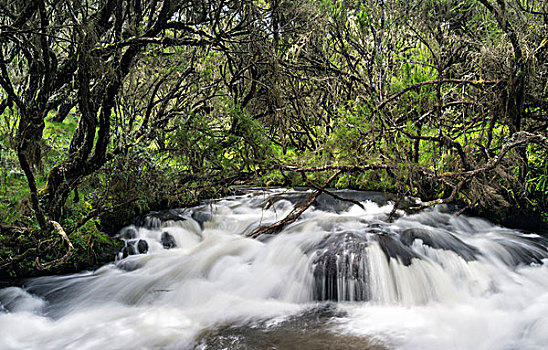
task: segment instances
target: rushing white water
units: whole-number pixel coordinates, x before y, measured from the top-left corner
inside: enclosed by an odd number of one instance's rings
[[[389,223],[392,204],[375,204],[376,194],[339,191],[338,195],[359,200],[364,208],[323,195],[316,206],[308,210],[295,222],[276,234],[251,239],[244,236],[259,226],[273,223],[285,217],[305,194],[301,192],[257,192],[229,198],[175,213],[184,220],[164,221],[155,214],[140,221],[142,227],[131,226],[121,232],[130,242],[123,259],[94,271],[76,275],[47,277],[29,280],[23,286],[0,289],[0,349],[454,349],[548,349],[548,254],[545,240],[537,235],[495,226],[482,219],[455,216],[440,207],[409,216],[398,211],[398,218]],[[130,254],[146,250],[146,254]]]

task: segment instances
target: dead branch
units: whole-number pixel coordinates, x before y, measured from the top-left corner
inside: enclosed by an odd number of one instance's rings
[[[482,167],[473,170],[458,172],[448,172],[439,174],[440,179],[458,176],[462,178],[455,186],[454,184],[451,194],[447,197],[442,199],[442,198],[423,203],[419,206],[410,208],[412,210],[420,210],[438,204],[449,203],[454,201],[458,192],[462,189],[463,185],[474,176],[494,169],[498,166],[504,157],[511,149],[533,143],[537,144],[547,150],[548,150],[548,140],[543,136],[525,132],[519,132],[514,134],[510,140],[502,145],[498,154],[492,158]],[[466,208],[457,214],[460,215]]]
[[[489,85],[494,85],[498,83],[498,81],[471,80],[459,79],[444,79],[440,80],[433,80],[421,82],[412,85],[390,96],[380,103],[377,110],[383,109],[385,105],[394,100],[399,98],[404,94],[410,91],[421,87],[426,85],[441,84],[447,83],[460,84],[465,84],[474,86]]]
[[[350,202],[358,206],[364,210],[365,210],[365,207],[360,202],[355,200],[342,197],[330,191],[326,190],[326,189],[316,185],[309,180],[308,180],[305,175],[305,181],[307,185],[315,189],[316,190],[326,194],[336,199],[341,201]]]
[[[38,270],[42,270],[58,266],[66,262],[70,257],[74,248],[72,244],[67,235],[59,223],[55,221],[50,221],[53,226],[62,239],[67,242],[68,246],[68,250],[66,254],[62,257],[51,261],[44,264],[40,263],[39,257],[36,257],[35,262]]]
[[[452,172],[436,173],[427,168],[421,167],[418,170],[425,175],[435,177],[443,181],[452,187],[452,193],[447,197],[434,200],[424,203],[419,206],[408,208],[412,210],[418,210],[433,206],[437,204],[449,203],[454,201],[458,193],[467,182],[473,177],[479,174],[492,170],[498,166],[508,152],[517,147],[521,147],[531,143],[537,144],[548,151],[548,139],[544,136],[523,131],[515,133],[509,141],[500,146],[500,150],[494,157],[490,158],[484,166],[471,170]],[[397,168],[396,166],[385,164],[364,165],[366,166],[352,165],[328,165],[316,167],[277,166],[272,168],[283,171],[306,172],[319,172],[331,170],[337,170],[340,172],[352,172],[384,169],[388,170]],[[466,161],[466,157],[462,148],[457,142],[444,135],[441,137],[435,137],[407,135],[413,138],[436,141],[443,143],[449,147],[453,147],[458,150],[465,167],[469,166]],[[316,190],[311,202],[306,204],[303,211],[314,202],[321,193],[325,193],[332,196],[337,199],[350,201],[325,190],[325,186],[321,187],[315,186],[307,181],[308,184]],[[272,226],[273,230],[295,220],[302,212],[298,213],[294,219],[290,220],[295,213],[293,211],[288,217]],[[271,231],[268,226],[254,231],[250,236],[255,237],[265,232]],[[446,179],[459,177],[462,179],[455,185],[451,185]]]
[[[387,221],[389,222],[393,222],[396,213],[398,209],[400,204],[406,197],[407,194],[400,193],[398,196],[397,200],[396,200],[390,213],[389,214]]]
[[[548,140],[543,136],[525,132],[516,132],[510,140],[502,145],[498,154],[492,158],[482,167],[472,170],[460,172],[446,172],[439,175],[443,177],[463,176],[470,177],[491,170],[498,166],[504,157],[511,149],[533,143],[537,144],[548,151]]]
[[[246,236],[252,238],[256,238],[263,234],[270,233],[282,229],[286,225],[292,223],[298,219],[302,213],[304,213],[318,198],[325,189],[342,171],[338,171],[330,177],[322,187],[317,189],[309,198],[307,202],[301,207],[296,207],[283,219],[271,225],[265,226],[260,227],[255,230]]]
[[[468,179],[464,179],[460,181],[454,186],[453,186],[451,194],[449,196],[445,198],[441,198],[423,203],[422,203],[418,206],[408,208],[411,210],[419,210],[423,209],[439,204],[450,203],[454,201],[457,194],[461,189],[464,184],[467,180]]]
[[[455,215],[456,216],[460,216],[467,210],[475,206],[477,202],[478,201],[475,201],[470,203],[458,211]]]

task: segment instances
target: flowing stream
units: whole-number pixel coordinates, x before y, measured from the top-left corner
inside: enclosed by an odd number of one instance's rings
[[[0,349],[371,349],[548,349],[548,242],[540,236],[496,226],[483,219],[454,215],[443,205],[409,216],[397,210],[392,218],[393,204],[377,193],[337,191],[338,196],[355,199],[361,206],[324,195],[296,221],[279,232],[252,239],[244,237],[261,225],[271,224],[283,218],[310,194],[302,191],[275,190],[266,192],[256,190],[192,208],[150,214],[120,232],[127,244],[117,261],[95,271],[72,275],[44,277],[25,281],[23,286],[0,289]]]

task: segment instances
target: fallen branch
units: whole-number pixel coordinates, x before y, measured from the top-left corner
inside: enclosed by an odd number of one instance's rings
[[[401,194],[400,194],[395,202],[391,211],[389,214],[387,221],[389,222],[393,222],[394,218],[400,204],[405,197],[405,195]]]
[[[464,184],[467,180],[468,179],[464,179],[460,181],[453,187],[451,194],[447,197],[445,198],[441,198],[423,203],[422,203],[418,206],[408,208],[411,210],[420,210],[439,204],[449,203],[453,202],[457,194],[461,189]]]
[[[332,175],[322,187],[317,189],[304,205],[300,207],[296,207],[283,219],[271,225],[267,226],[263,226],[258,228],[246,236],[252,238],[256,238],[263,234],[270,233],[282,229],[286,225],[292,223],[299,218],[301,214],[305,212],[318,198],[325,190],[329,185],[342,171],[338,171],[333,175]]]
[[[36,253],[37,249],[35,248],[29,248],[22,253],[13,257],[9,256],[6,262],[2,261],[2,263],[0,263],[0,269],[2,269],[9,265],[24,259],[29,255],[32,253]]]
[[[475,202],[470,203],[458,211],[455,215],[456,216],[460,216],[467,210],[475,206],[477,202],[478,201],[473,201]]]
[[[548,140],[543,136],[525,132],[519,132],[514,134],[511,140],[503,144],[498,154],[489,160],[483,167],[472,170],[460,172],[446,172],[439,175],[443,177],[462,176],[473,176],[493,169],[501,162],[504,157],[511,149],[533,143],[537,144],[548,151]]]
[[[464,185],[472,178],[477,175],[487,172],[496,168],[502,161],[507,153],[511,150],[518,147],[522,147],[532,143],[536,144],[548,151],[548,139],[541,135],[523,131],[515,133],[509,141],[497,147],[500,151],[490,159],[488,154],[492,151],[486,149],[482,146],[488,161],[481,167],[470,170],[466,170],[469,166],[466,161],[466,157],[460,144],[454,140],[444,135],[437,137],[407,135],[414,139],[429,140],[443,143],[449,147],[453,147],[458,150],[465,167],[465,171],[459,171],[439,173],[425,167],[415,167],[425,176],[432,177],[444,182],[452,187],[452,192],[448,197],[438,199],[423,203],[419,206],[408,208],[412,210],[419,210],[439,204],[449,203],[454,201]],[[399,168],[397,166],[386,164],[361,165],[328,165],[316,167],[308,167],[286,166],[279,165],[271,167],[270,170],[290,171],[303,173],[310,172],[320,172],[332,170],[338,170],[339,172],[354,172],[374,170],[387,170]],[[283,226],[287,223],[292,222],[314,202],[321,193],[325,193],[337,199],[351,201],[338,196],[324,189],[327,186],[319,187],[312,185],[307,181],[310,186],[316,189],[316,191],[310,202],[306,204],[302,212],[292,212],[285,219],[270,226],[259,228],[248,236],[255,238],[261,234]],[[452,80],[451,83],[486,84],[493,84],[497,82],[482,82],[462,81]],[[461,179],[456,185],[452,185],[448,179]],[[428,82],[420,83],[424,85],[433,83],[433,80]]]
[[[364,210],[365,210],[365,207],[358,201],[352,199],[348,199],[340,196],[325,189],[316,185],[310,181],[305,177],[305,182],[311,187],[336,199],[342,201],[350,202],[358,206]]]
[[[74,248],[72,244],[67,235],[59,223],[55,221],[50,221],[53,226],[62,239],[67,242],[68,246],[68,250],[66,254],[62,257],[51,261],[44,264],[40,263],[39,257],[36,257],[35,262],[38,270],[42,270],[58,266],[66,262],[70,257]]]

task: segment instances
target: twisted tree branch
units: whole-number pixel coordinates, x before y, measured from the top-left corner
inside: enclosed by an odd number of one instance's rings
[[[59,223],[55,221],[49,221],[53,226],[62,239],[67,242],[68,246],[68,250],[64,256],[62,257],[43,264],[40,262],[39,257],[36,257],[35,262],[36,266],[38,270],[42,270],[58,266],[64,263],[69,259],[73,252],[74,248],[72,244],[67,235]]]

